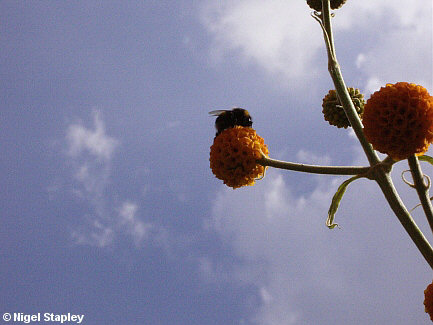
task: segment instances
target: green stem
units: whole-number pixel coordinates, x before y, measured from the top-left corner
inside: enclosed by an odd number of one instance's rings
[[[429,195],[429,186],[426,186],[423,180],[424,176],[421,169],[418,158],[414,155],[410,157],[409,156],[408,160],[413,179],[415,188],[419,197],[422,206],[426,216],[431,229],[433,230],[433,207]]]
[[[297,163],[289,162],[273,159],[266,157],[261,157],[263,158],[257,161],[260,165],[267,166],[283,169],[303,172],[310,173],[320,174],[337,175],[357,175],[366,174],[370,169],[370,167],[354,166],[324,166],[312,165]]]

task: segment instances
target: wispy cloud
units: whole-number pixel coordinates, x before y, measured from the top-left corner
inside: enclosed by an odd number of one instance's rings
[[[128,199],[121,201],[111,199],[117,194],[115,190],[109,190],[109,185],[112,180],[112,162],[116,149],[120,144],[119,140],[107,134],[101,112],[93,110],[93,127],[87,127],[82,123],[75,123],[67,127],[65,139],[67,156],[69,156],[69,163],[72,167],[72,181],[70,190],[89,207],[79,219],[78,225],[74,229],[71,234],[76,243],[100,247],[106,247],[114,244],[120,234],[124,234],[131,239],[139,247],[149,236],[150,230],[154,230],[153,235],[159,238],[160,229],[142,221],[139,213],[139,204]]]
[[[306,163],[315,164],[328,165],[331,163],[331,159],[328,155],[324,156],[318,156],[318,155],[314,153],[304,149],[301,149],[297,152],[296,157],[299,162]]]
[[[68,142],[68,151],[69,155],[76,157],[84,153],[88,153],[92,156],[98,159],[108,161],[111,159],[115,149],[119,143],[119,141],[107,135],[105,131],[105,125],[101,118],[101,112],[94,110],[93,115],[94,129],[89,129],[81,124],[73,124],[68,127],[66,138]]]
[[[79,226],[71,232],[71,235],[77,244],[84,245],[96,246],[101,248],[106,247],[112,244],[114,239],[114,231],[110,226],[104,225],[98,220],[93,216],[88,216],[87,220],[88,222]]]
[[[149,223],[145,223],[138,218],[136,214],[137,213],[138,205],[134,203],[129,201],[125,201],[119,209],[119,213],[120,223],[125,226],[127,230],[132,236],[136,244],[139,245],[142,241],[148,237],[150,230],[154,227]]]

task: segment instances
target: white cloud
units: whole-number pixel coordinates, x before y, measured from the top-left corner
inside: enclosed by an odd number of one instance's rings
[[[263,302],[263,303],[268,304],[272,302],[273,298],[266,288],[265,287],[261,287],[259,291],[260,292],[260,296]]]
[[[357,68],[361,68],[361,67],[364,63],[366,61],[366,57],[365,54],[361,53],[359,54],[358,55],[356,59],[356,66]]]
[[[378,90],[387,83],[375,77],[370,77],[372,78],[369,78],[366,84],[365,89],[366,94],[371,94]]]
[[[364,74],[368,76],[368,81],[376,79],[385,80],[385,83],[393,83],[401,81],[413,82],[424,86],[431,89],[432,85],[432,29],[431,16],[428,22],[424,17],[429,16],[424,14],[420,16],[420,25],[415,28],[397,28],[387,33],[386,37],[377,42],[374,47],[364,54],[365,59],[360,66],[360,70]]]
[[[313,191],[303,196],[296,195],[296,189],[303,184],[290,184],[290,171],[287,175],[271,169],[266,178],[253,187],[237,190],[225,189],[219,192],[213,206],[210,227],[219,233],[224,243],[231,245],[233,252],[239,259],[233,277],[241,284],[255,285],[260,304],[252,309],[248,321],[257,325],[291,324],[360,324],[389,323],[396,324],[421,323],[427,319],[423,311],[422,301],[424,287],[432,280],[429,268],[389,208],[375,183],[367,180],[359,180],[350,185],[338,211],[336,220],[343,228],[331,230],[326,228],[325,221],[332,196],[343,179],[329,176],[315,177],[317,184]],[[205,260],[202,267],[209,274],[218,268],[217,262]],[[394,175],[399,175],[401,168],[407,168],[403,165],[395,166]],[[408,187],[403,187],[404,195],[411,191]],[[366,159],[356,156],[356,161]],[[384,308],[383,301],[387,302]]]
[[[150,229],[152,228],[151,223],[147,224],[142,221],[137,217],[136,213],[138,208],[137,204],[127,201],[122,204],[119,210],[119,216],[122,224],[126,226],[128,231],[133,237],[136,244],[139,245],[142,241],[148,237]]]
[[[208,2],[203,11],[202,19],[205,26],[213,37],[212,56],[221,59],[229,53],[231,57],[238,57],[249,63],[257,64],[272,74],[280,74],[286,79],[298,79],[304,75],[304,71],[311,62],[312,56],[322,45],[320,28],[310,16],[308,8],[304,2],[295,1],[271,0],[265,2],[256,0],[228,1]],[[315,33],[305,33],[312,28],[317,28]]]
[[[71,156],[75,157],[84,152],[87,152],[98,159],[109,160],[118,144],[117,140],[109,136],[105,132],[105,125],[101,118],[99,111],[93,111],[94,123],[94,130],[88,129],[84,126],[80,124],[74,124],[69,126],[68,128],[66,137],[68,142],[69,148],[68,152]]]
[[[90,160],[85,161],[80,161],[80,165],[76,166],[74,177],[78,182],[81,186],[74,188],[75,192],[81,197],[87,197],[89,200],[91,197],[98,198],[103,195],[103,192],[108,182],[111,173],[110,169],[111,169],[110,165],[105,163],[101,165]]]
[[[384,0],[379,2],[374,0],[367,0],[363,1],[354,1],[345,6],[345,11],[335,19],[336,29],[352,30],[356,33],[354,39],[361,41],[366,40],[363,52],[358,54],[356,61],[357,68],[365,75],[367,80],[365,88],[367,92],[378,89],[377,81],[382,86],[388,83],[393,83],[399,81],[405,81],[417,83],[431,89],[432,83],[432,2],[423,1],[411,2],[400,0]]]
[[[271,0],[266,2],[255,0],[227,1],[208,1],[202,14],[203,24],[212,37],[211,56],[221,59],[226,57],[232,60],[236,58],[242,61],[262,68],[273,76],[280,76],[282,81],[293,80],[301,83],[309,81],[309,76],[316,75],[315,70],[324,68],[316,66],[318,51],[325,51],[320,27],[310,16],[310,10],[304,1]],[[353,46],[364,48],[358,55],[355,65],[362,69],[366,79],[377,78],[388,82],[406,80],[416,82],[431,88],[432,17],[431,2],[425,1],[410,2],[403,0],[365,0],[348,2],[336,12],[336,16],[333,21],[336,34],[343,31],[355,35],[350,41],[356,44],[340,44],[337,36],[337,56],[344,55],[351,51]]]
[[[411,2],[400,0],[382,0],[379,2],[375,0],[365,0],[361,1],[355,1],[347,2],[342,9],[336,11],[339,17],[335,21],[336,28],[349,29],[359,24],[363,24],[364,20],[368,20],[373,21],[378,19],[382,20],[387,17],[394,17],[398,20],[392,25],[396,26],[411,27],[417,25],[420,21],[420,16],[423,16],[427,12],[431,10],[431,2],[427,4],[427,1]],[[359,19],[354,19],[355,17]]]
[[[235,254],[248,262],[239,266],[237,276],[242,283],[250,282],[257,286],[258,293],[262,301],[258,312],[250,316],[251,320],[258,324],[295,324],[301,311],[293,302],[302,290],[302,282],[306,284],[310,281],[314,270],[318,263],[324,266],[322,270],[325,274],[337,271],[322,261],[327,255],[315,254],[309,238],[319,246],[323,245],[323,237],[317,224],[324,228],[324,218],[331,195],[331,190],[318,189],[307,198],[296,198],[281,174],[268,172],[268,176],[253,189],[246,189],[241,192],[236,192],[225,190],[219,194],[213,209],[214,223],[215,228],[225,240],[232,244]],[[307,264],[315,257],[318,258],[311,267]],[[300,254],[305,256],[299,258]],[[305,277],[300,276],[305,273]]]
[[[82,226],[72,231],[71,236],[75,240],[77,244],[94,246],[102,248],[111,245],[114,239],[114,232],[112,228],[108,226],[102,224],[99,220],[94,219],[89,226]]]
[[[331,163],[331,159],[328,155],[324,156],[319,156],[314,153],[308,151],[304,149],[300,149],[296,155],[297,160],[302,163],[313,164],[328,165]]]

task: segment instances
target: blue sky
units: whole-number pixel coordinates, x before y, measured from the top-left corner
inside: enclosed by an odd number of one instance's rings
[[[367,163],[351,131],[331,128],[322,118],[321,107],[322,98],[331,88],[321,30],[303,1],[266,0],[212,1],[11,1],[0,1],[0,33],[1,173],[0,272],[1,312],[85,314],[84,324],[412,324],[429,324],[423,309],[423,290],[432,279],[430,269],[391,212],[377,186],[362,179],[351,185],[336,216],[341,229],[328,230],[324,224],[332,195],[344,178],[303,174],[269,169],[266,177],[253,187],[231,190],[213,177],[209,168],[209,150],[215,131],[208,111],[239,106],[247,108],[253,116],[255,128],[268,145],[271,157],[292,161],[341,165]],[[407,81],[424,85],[432,94],[432,1],[374,0],[350,1],[336,13],[334,23],[337,53],[347,85],[360,88],[367,96],[387,82]],[[417,204],[415,193],[401,182],[399,174],[408,166],[402,161],[392,171],[397,186],[408,208]],[[412,215],[432,240],[419,208]],[[424,172],[433,173],[427,165]]]

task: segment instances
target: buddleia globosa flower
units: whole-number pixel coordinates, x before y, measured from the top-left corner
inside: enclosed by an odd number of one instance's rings
[[[428,91],[421,86],[415,84],[404,82],[399,82],[395,84],[389,84],[374,93],[368,100],[365,106],[363,118],[364,132],[367,139],[372,145],[375,150],[387,154],[396,161],[408,158],[413,154],[420,155],[424,154],[433,140],[433,97],[429,95]]]
[[[265,167],[257,163],[257,160],[261,158],[263,154],[267,156],[269,153],[268,149],[264,142],[263,138],[257,135],[255,130],[250,127],[236,126],[224,130],[214,138],[214,142],[210,149],[210,167],[214,175],[219,179],[223,180],[224,184],[235,189],[244,186],[254,185],[256,179],[264,177]]]
[[[322,112],[324,115],[325,120],[329,122],[329,124],[336,126],[339,128],[347,128],[351,125],[339,100],[335,90],[330,90],[328,94],[323,98],[322,108],[323,108]],[[361,118],[363,113],[365,103],[363,94],[358,89],[354,88],[347,88],[357,113]]]
[[[308,4],[310,8],[320,12],[321,10],[322,12],[322,1],[320,0],[307,0],[307,4]],[[337,9],[341,7],[346,1],[347,0],[330,0],[330,6],[332,10]]]
[[[429,314],[431,320],[433,321],[433,283],[432,283],[428,285],[424,292],[425,300],[424,299],[425,312]]]

